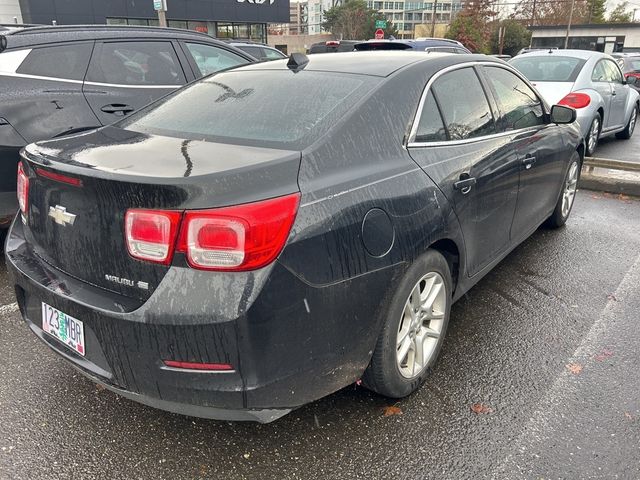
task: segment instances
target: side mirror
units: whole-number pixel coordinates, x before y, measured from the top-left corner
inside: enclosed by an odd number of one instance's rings
[[[551,122],[557,124],[570,124],[576,121],[577,117],[576,110],[570,107],[559,105],[554,105],[551,109],[551,115],[550,113]]]
[[[632,85],[636,85],[638,80],[638,78],[634,76],[629,76],[625,78],[626,84]]]

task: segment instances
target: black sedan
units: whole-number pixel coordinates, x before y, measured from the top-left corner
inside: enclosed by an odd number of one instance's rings
[[[388,397],[404,397],[420,387],[433,368],[447,329],[451,305],[544,222],[553,227],[563,226],[571,211],[584,150],[571,107],[548,107],[519,73],[501,61],[478,55],[364,52],[311,57],[295,54],[290,59],[242,67],[202,79],[114,125],[90,132],[30,145],[23,150],[18,175],[18,194],[21,212],[11,227],[6,244],[7,263],[22,314],[33,333],[87,376],[130,399],[170,411],[209,418],[270,421],[361,378],[366,386]]]

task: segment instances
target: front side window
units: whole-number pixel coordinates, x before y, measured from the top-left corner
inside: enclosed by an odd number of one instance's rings
[[[92,59],[87,76],[88,81],[118,85],[125,85],[172,86],[187,83],[171,42],[109,42],[101,45]]]
[[[592,75],[592,82],[604,82],[608,81],[607,79],[608,75],[607,71],[605,67],[604,61],[600,61],[595,65]]]
[[[605,60],[603,61],[607,74],[607,78],[609,82],[613,83],[617,83],[621,84],[623,81],[622,75],[618,67],[613,61],[609,60]]]
[[[186,43],[187,48],[194,60],[199,70],[202,77],[219,71],[248,63],[247,60],[235,54],[220,48],[214,46],[196,43]]]
[[[516,75],[505,69],[497,67],[485,67],[487,75],[494,89],[501,114],[499,121],[502,130],[516,130],[546,124],[544,110],[541,101],[530,87]]]
[[[86,72],[93,45],[87,43],[59,46],[35,48],[28,55],[17,70],[16,73],[49,77],[58,79],[83,80]]]
[[[447,131],[451,140],[460,140],[484,136],[496,133],[494,119],[485,94],[479,79],[474,69],[469,67],[460,69],[443,75],[434,82],[432,89],[440,107]]]

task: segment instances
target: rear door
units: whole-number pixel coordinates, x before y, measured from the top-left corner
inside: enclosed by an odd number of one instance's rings
[[[610,75],[603,59],[596,64],[593,71],[591,81],[592,79],[593,88],[599,93],[603,100],[604,105],[603,131],[611,127],[611,122],[610,117],[612,98],[612,87],[609,79]]]
[[[2,56],[6,65],[14,65],[5,73],[0,64],[0,70],[2,102],[0,102],[0,117],[4,117],[28,143],[99,126],[98,120],[92,111],[82,93],[82,82],[88,67],[94,41],[68,43],[4,52]]]
[[[173,43],[169,40],[164,41],[148,40],[133,40],[121,41],[97,41],[83,86],[84,94],[95,114],[103,125],[110,124],[184,85],[186,81],[185,74],[179,61]]]
[[[475,68],[465,67],[444,74],[436,79],[425,97],[416,131],[409,145],[410,155],[439,187],[454,207],[464,236],[469,276],[479,272],[509,246],[509,232],[516,205],[519,167],[515,150],[511,144],[509,135],[497,131],[493,111]]]

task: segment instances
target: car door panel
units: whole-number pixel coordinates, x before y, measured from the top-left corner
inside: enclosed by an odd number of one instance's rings
[[[609,81],[612,93],[610,111],[610,123],[609,127],[613,129],[618,129],[623,128],[626,123],[626,109],[629,92],[629,87],[623,83],[623,76],[617,64],[611,60],[605,59],[603,62],[607,71]]]
[[[608,79],[608,73],[603,60],[600,60],[595,66],[592,75],[592,83],[593,87],[599,94],[603,101],[604,117],[602,120],[602,130],[606,130],[610,128],[612,124],[611,119],[612,89],[611,85]]]
[[[83,87],[83,92],[93,111],[103,125],[112,123],[175,90],[186,83],[186,78],[171,41],[125,40],[100,42],[96,44]]]
[[[463,233],[467,260],[467,275],[472,276],[478,273],[498,255],[510,246],[509,232],[516,205],[519,172],[516,154],[510,142],[510,135],[496,133],[492,110],[482,85],[474,69],[468,67],[443,74],[433,83],[431,92],[425,96],[420,114],[421,119],[409,150],[412,157],[438,186],[453,206]],[[447,141],[443,141],[436,114],[442,117]]]

